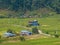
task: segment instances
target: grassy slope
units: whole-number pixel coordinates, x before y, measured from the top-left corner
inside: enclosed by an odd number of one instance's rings
[[[50,31],[50,32],[55,30],[60,30],[60,17],[59,19],[60,16],[56,16],[52,17],[42,18],[28,18],[22,19],[10,18],[9,19],[5,18],[0,19],[0,31],[3,32],[9,29],[11,29],[17,31],[24,30],[28,28],[23,28],[26,27],[27,24],[29,20],[34,20],[34,19],[38,20],[39,24],[41,24],[41,26],[38,26],[38,30],[39,29],[43,31]],[[24,27],[22,27],[23,25]],[[31,26],[31,28],[32,28],[32,27]],[[60,31],[58,31],[58,32],[59,32]]]
[[[48,38],[44,39],[46,38],[41,38],[41,39],[29,40],[21,42],[19,41],[15,43],[14,42],[6,43],[0,44],[3,45],[9,45],[7,44],[12,45],[60,45],[60,39],[58,38]]]
[[[43,31],[47,31],[51,32],[51,35],[54,30],[60,30],[60,17],[59,19],[60,16],[56,17],[58,16],[53,16],[55,17],[43,18],[31,18],[21,19],[17,19],[13,18],[15,19],[9,18],[11,19],[3,18],[5,19],[0,19],[0,32],[4,32],[9,29],[16,30],[14,31],[19,31],[23,29],[27,29],[20,26],[26,26],[28,21],[31,20],[37,19],[41,25],[42,26],[38,26],[38,29],[41,29]],[[1,45],[60,45],[60,39],[58,38],[45,38],[47,39],[43,38],[39,38],[41,39],[28,40],[23,42],[18,41],[16,42],[12,42],[0,44]],[[57,31],[59,32],[60,32],[60,31]],[[45,25],[45,26],[44,27],[44,25]],[[47,26],[46,27],[46,25],[47,25]],[[60,33],[59,33],[59,34],[60,34]]]

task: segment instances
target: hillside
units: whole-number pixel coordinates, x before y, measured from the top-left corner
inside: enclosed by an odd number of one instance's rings
[[[7,18],[14,17],[12,18],[20,17],[18,18],[23,17],[35,17],[33,16],[38,17],[45,17],[50,16],[56,13],[57,14],[55,15],[60,14],[60,0],[42,0],[44,1],[40,0],[0,0],[0,18]]]

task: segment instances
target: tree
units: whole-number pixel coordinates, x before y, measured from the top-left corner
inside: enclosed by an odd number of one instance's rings
[[[10,28],[9,30],[8,28],[7,33],[13,33],[13,32]]]
[[[56,12],[57,14],[60,14],[60,0],[44,0],[42,1],[42,0],[0,0],[0,9],[4,10],[11,11],[10,14],[13,10],[14,12],[22,12],[24,18],[24,16],[27,16],[27,15],[25,15],[27,13],[28,14],[28,17],[29,15],[32,16],[33,14],[32,15],[28,13],[28,11],[31,13],[31,12],[34,13],[34,11],[38,12],[37,10],[39,10],[40,13],[40,15],[43,15],[44,18],[44,16],[46,17],[50,15],[47,14],[44,12],[41,14],[42,11],[40,9],[43,9],[43,11],[44,11],[44,8],[47,8],[48,10],[47,10],[47,13],[49,11],[50,8],[51,12]],[[15,14],[11,14],[11,16],[10,17],[20,17],[20,14],[17,13],[16,16],[15,16]],[[39,15],[39,14],[36,14],[36,16]],[[35,16],[35,13],[33,17]],[[41,12],[40,11],[41,11]],[[8,12],[9,13],[9,12]],[[45,13],[45,14],[44,13]],[[14,16],[13,15],[14,15]],[[2,16],[1,17],[2,17]]]
[[[35,28],[32,28],[32,33],[35,34],[39,34],[37,27],[33,27]]]

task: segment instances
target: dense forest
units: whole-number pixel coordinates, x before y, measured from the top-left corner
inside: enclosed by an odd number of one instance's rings
[[[60,14],[60,0],[0,0],[0,18],[8,17],[6,18],[15,17],[13,18],[18,17],[35,17],[33,16],[38,17],[44,17],[53,15],[53,13]]]

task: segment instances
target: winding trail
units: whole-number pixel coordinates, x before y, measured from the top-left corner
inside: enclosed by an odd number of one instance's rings
[[[32,29],[33,28],[23,26],[14,24],[14,26],[16,26],[28,29]]]

